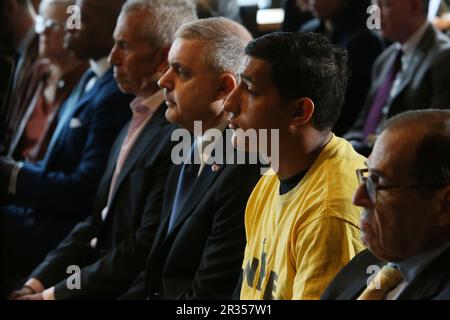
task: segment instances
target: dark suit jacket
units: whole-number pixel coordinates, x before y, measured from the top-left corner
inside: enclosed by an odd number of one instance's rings
[[[146,269],[138,278],[123,299],[230,299],[240,274],[245,244],[244,213],[247,201],[250,194],[260,177],[259,165],[221,165],[218,171],[213,171],[211,165],[206,165],[195,183],[186,199],[179,216],[171,232],[167,235],[167,230],[181,166],[176,166],[172,169],[168,178],[163,208],[163,217],[149,256]]]
[[[450,91],[448,87],[450,80],[450,42],[447,36],[438,31],[434,27],[429,26],[425,33],[416,50],[414,59],[410,64],[401,81],[399,92],[387,102],[388,111],[386,119],[390,118],[397,114],[410,110],[418,109],[439,108],[450,108]],[[378,90],[382,84],[394,61],[396,53],[396,45],[394,44],[385,50],[375,62],[372,74],[372,85],[366,100],[365,106],[351,130],[345,137],[350,140],[362,140],[362,132],[365,123]],[[382,126],[383,118],[379,126]]]
[[[16,204],[32,208],[42,213],[63,215],[79,217],[80,212],[85,217],[90,210],[97,186],[105,169],[107,160],[111,147],[119,132],[130,118],[131,114],[129,104],[133,97],[120,92],[113,77],[112,68],[100,78],[92,89],[81,97],[76,106],[71,120],[66,123],[58,138],[57,142],[49,152],[48,161],[36,164],[25,163],[18,176],[17,185],[17,192],[14,200]],[[64,112],[65,103],[60,114]]]
[[[9,98],[13,77],[15,66],[15,62],[14,58],[10,55],[2,53],[0,53],[0,115],[5,116],[4,111],[8,102],[9,104]],[[6,149],[5,145],[2,147],[0,142],[0,154],[3,154],[1,148]]]
[[[30,82],[34,84],[28,87],[26,92],[22,93],[25,96],[24,101],[30,102],[26,107],[18,125],[11,133],[11,137],[8,154],[16,160],[24,160],[23,153],[23,144],[24,134],[31,119],[38,105],[39,99],[43,96],[50,73],[51,66],[47,60],[41,60],[35,64],[32,74],[33,79]],[[52,111],[52,115],[47,117],[48,126],[43,130],[39,139],[34,145],[33,151],[29,153],[30,158],[29,161],[35,162],[40,160],[44,157],[46,149],[52,134],[56,126],[57,115],[61,107],[70,95],[73,90],[88,67],[87,62],[78,65],[67,71],[59,80],[62,85],[57,88],[52,104],[49,106]]]
[[[12,134],[16,129],[24,113],[30,102],[31,97],[25,93],[32,88],[36,88],[37,84],[36,77],[32,76],[35,70],[34,66],[38,60],[39,35],[35,34],[30,44],[26,50],[26,54],[22,63],[20,71],[17,75],[15,88],[11,85],[5,95],[5,103],[0,106],[0,144],[2,148],[2,154],[4,154],[8,151],[10,141]]]
[[[361,294],[366,287],[367,281],[371,274],[366,273],[369,266],[376,265],[381,267],[387,263],[378,259],[368,250],[364,250],[352,259],[336,276],[322,295],[321,299],[326,300],[354,300]],[[397,299],[401,300],[450,299],[450,249],[448,249],[439,256],[414,279],[401,293]]]
[[[165,103],[156,112],[141,133],[131,150],[117,181],[110,205],[108,215],[105,221],[101,221],[101,213],[107,202],[112,178],[121,147],[127,133],[128,125],[122,132],[116,141],[108,161],[108,165],[98,190],[92,216],[75,227],[67,238],[54,250],[46,258],[34,271],[30,276],[38,279],[47,287],[55,285],[55,298],[60,299],[87,298],[92,299],[116,298],[127,290],[144,266],[160,220],[164,187],[171,163],[171,134],[176,127],[165,120]],[[66,267],[74,264],[82,267],[82,290],[68,290],[66,283]],[[92,249],[89,244],[94,237],[98,239],[96,250]]]

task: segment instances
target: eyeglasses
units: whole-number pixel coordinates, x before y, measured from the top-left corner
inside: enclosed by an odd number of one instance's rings
[[[382,185],[378,184],[378,182],[374,180],[374,176],[369,174],[369,169],[357,169],[356,172],[358,180],[360,185],[364,184],[366,192],[369,196],[372,203],[375,203],[377,199],[377,194],[379,190],[395,190],[428,189],[440,189],[445,187],[448,185],[436,184],[412,185]]]
[[[38,35],[39,34],[43,33],[46,29],[49,29],[53,31],[59,31],[63,30],[64,26],[64,22],[52,19],[46,19],[41,16],[36,17],[35,31]]]

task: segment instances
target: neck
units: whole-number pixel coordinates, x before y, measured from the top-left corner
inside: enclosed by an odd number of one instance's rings
[[[402,45],[406,43],[415,33],[419,31],[419,30],[423,25],[426,21],[426,18],[420,18],[422,19],[417,19],[412,22],[409,28],[407,28],[407,30],[397,41]]]
[[[202,120],[202,129],[203,133],[208,130],[216,127],[223,121],[225,120],[227,116],[225,112],[222,109],[223,103],[222,99],[219,101],[214,102],[215,106],[211,109],[214,110],[221,110],[218,114],[215,114],[211,113],[207,118],[203,119]]]
[[[159,87],[156,82],[151,85],[147,86],[147,88],[146,88],[137,94],[135,95],[145,99],[149,98],[152,96],[157,92],[158,92],[160,88]]]
[[[280,180],[286,180],[301,172],[309,169],[314,163],[316,161],[322,150],[331,139],[333,137],[331,132],[322,133],[315,130],[309,130],[309,132],[301,133],[301,142],[297,139],[293,139],[283,146],[280,144],[279,167],[277,174]],[[295,152],[291,151],[295,149]]]

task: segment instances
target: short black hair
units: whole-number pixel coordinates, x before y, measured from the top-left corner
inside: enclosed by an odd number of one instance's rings
[[[320,131],[330,130],[339,118],[344,100],[348,78],[347,55],[345,51],[335,46],[325,37],[318,34],[310,33],[286,32],[275,32],[253,40],[246,46],[246,55],[263,60],[271,66],[271,79],[283,99],[287,101],[304,97],[310,98],[314,102],[315,108],[312,120],[315,128]]]

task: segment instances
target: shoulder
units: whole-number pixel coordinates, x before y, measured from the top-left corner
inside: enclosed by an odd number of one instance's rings
[[[299,32],[316,32],[320,29],[321,25],[321,21],[318,19],[312,19],[304,24],[300,29]]]

